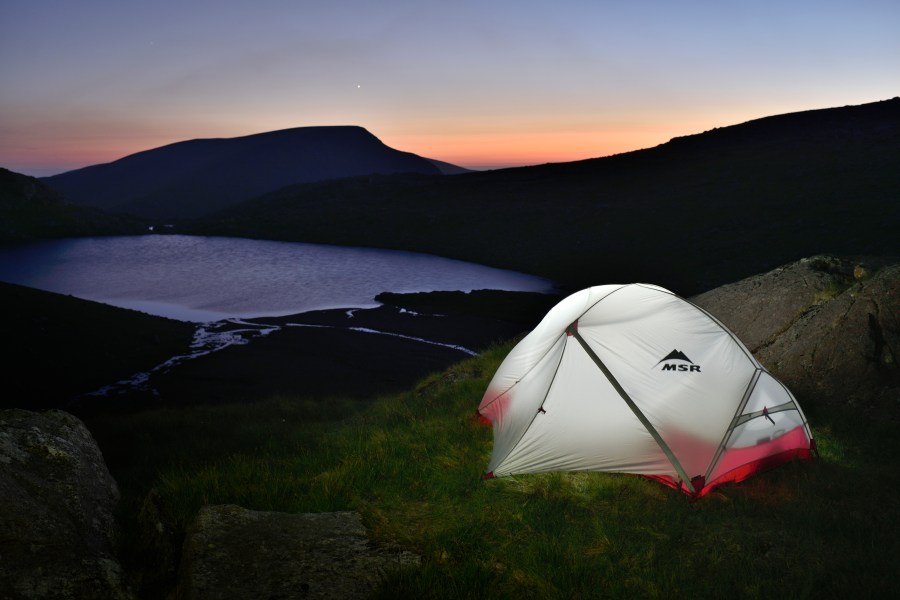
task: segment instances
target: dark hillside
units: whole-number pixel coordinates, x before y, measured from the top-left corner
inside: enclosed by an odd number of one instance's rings
[[[304,127],[225,139],[200,139],[181,142],[131,155],[108,164],[96,165],[46,178],[47,183],[63,192],[68,200],[77,203],[157,219],[175,219],[199,216],[292,184],[370,174],[417,173],[440,174],[440,168],[423,157],[389,148],[362,127]]]
[[[4,365],[5,383],[0,408],[14,407],[32,409],[66,406],[69,399],[133,375],[140,370],[148,370],[176,355],[186,352],[192,341],[195,328],[192,324],[152,316],[142,313],[8,283],[0,282],[0,311],[8,317],[4,330]]]
[[[75,205],[64,201],[60,193],[38,179],[0,168],[0,244],[26,242],[40,239],[90,235],[102,235],[139,232],[145,230],[144,225],[133,220],[105,214],[99,210]]]
[[[900,248],[900,98],[876,103],[775,116],[680,138],[654,148],[598,159],[444,177],[414,176],[369,177],[294,186],[246,203],[196,225],[195,232],[275,239],[383,247],[427,252],[546,276],[573,287],[615,282],[650,281],[688,295],[818,253],[896,255]]]

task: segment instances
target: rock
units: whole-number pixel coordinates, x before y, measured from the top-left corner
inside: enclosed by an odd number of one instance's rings
[[[834,296],[848,286],[847,277],[841,272],[839,260],[828,257],[816,257],[811,259],[805,259],[773,270],[769,272],[719,287],[691,299],[725,323],[754,354],[786,331],[805,313]]]
[[[124,600],[134,598],[123,583],[121,567],[114,555],[113,548],[118,531],[113,512],[119,497],[118,489],[91,434],[80,420],[67,413],[56,410],[43,413],[13,409],[0,411],[0,499],[3,509],[0,513],[0,599],[111,599]]]
[[[215,505],[202,508],[186,537],[182,558],[180,584],[187,600],[243,599],[349,599],[369,597],[379,582],[380,574],[386,569],[417,562],[417,557],[409,553],[380,550],[371,547],[359,514],[355,512],[308,513],[300,514],[252,511],[234,505]]]
[[[786,384],[804,405],[841,405],[860,409],[883,418],[900,419],[900,264],[865,264],[820,255],[701,294],[691,300],[716,316],[733,331],[769,370]]]

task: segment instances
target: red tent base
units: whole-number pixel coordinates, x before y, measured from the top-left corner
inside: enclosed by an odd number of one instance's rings
[[[714,489],[724,484],[741,482],[757,473],[775,468],[790,461],[808,459],[813,457],[816,449],[814,440],[810,440],[810,447],[789,449],[742,465],[729,471],[709,482],[705,482],[702,476],[694,478],[691,483],[695,490],[693,494],[683,482],[677,481],[670,476],[647,475],[645,477],[659,482],[674,489],[678,489],[693,498],[699,498],[705,496]]]

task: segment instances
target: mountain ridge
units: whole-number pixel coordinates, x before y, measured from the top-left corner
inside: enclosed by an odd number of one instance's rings
[[[182,141],[132,154],[112,162],[82,168],[42,179],[72,202],[115,212],[131,213],[145,218],[176,219],[196,217],[292,184],[374,174],[415,173],[441,174],[441,168],[429,159],[391,148],[361,126],[317,126],[292,128],[228,138],[201,138]]]
[[[679,138],[655,147],[595,159],[470,173],[449,177],[406,175],[346,179],[289,186],[185,226],[183,232],[397,249],[429,253],[543,276],[577,289],[603,282],[655,282],[687,296],[813,254],[900,255],[900,129],[900,97],[864,105],[791,113]]]
[[[547,277],[572,290],[605,282],[654,282],[686,296],[814,254],[900,256],[900,113],[900,97],[862,105],[820,109],[772,116],[678,138],[655,147],[599,158],[446,176],[428,173],[359,176],[290,185],[235,204],[200,219],[177,221],[173,232],[384,248],[428,253]],[[57,237],[65,232],[55,229],[45,237]],[[86,235],[74,228],[67,235]]]

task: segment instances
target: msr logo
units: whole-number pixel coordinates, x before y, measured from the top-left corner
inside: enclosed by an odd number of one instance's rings
[[[671,352],[665,357],[658,362],[656,366],[662,365],[661,370],[664,371],[691,372],[701,372],[700,366],[695,364],[681,351],[676,349]]]

